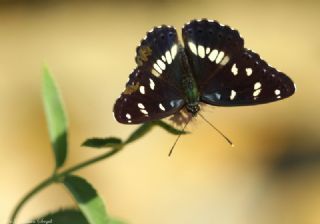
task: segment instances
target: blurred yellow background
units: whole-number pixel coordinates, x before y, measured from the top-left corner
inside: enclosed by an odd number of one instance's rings
[[[70,123],[70,148],[66,167],[100,154],[99,150],[83,148],[79,145],[88,137],[127,136],[137,127],[123,125],[115,122],[112,115],[113,103],[123,89],[129,74],[135,66],[135,49],[147,31],[154,26],[163,24],[174,25],[179,31],[185,22],[195,18],[215,19],[239,30],[245,40],[245,46],[257,52],[269,63],[287,74],[296,82],[298,89],[293,97],[276,103],[251,107],[219,108],[205,107],[205,116],[234,141],[236,147],[232,148],[212,129],[200,119],[195,119],[188,128],[193,134],[181,137],[171,158],[167,154],[175,138],[162,130],[156,129],[114,157],[84,169],[76,173],[87,178],[103,197],[110,214],[132,224],[192,224],[196,223],[243,224],[283,224],[320,223],[320,149],[319,104],[320,18],[320,3],[308,1],[149,1],[0,1],[0,151],[0,223],[6,223],[13,208],[23,195],[52,172],[54,161],[48,138],[41,98],[41,70],[44,62],[50,67],[63,95]],[[74,205],[70,196],[62,187],[53,185],[39,194],[26,205],[19,216],[19,223],[25,223],[32,218],[60,208]]]

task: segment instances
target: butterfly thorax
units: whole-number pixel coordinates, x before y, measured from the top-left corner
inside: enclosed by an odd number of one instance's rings
[[[196,82],[192,74],[188,60],[185,52],[183,48],[181,48],[181,57],[183,72],[184,70],[182,77],[182,89],[183,87],[186,103],[186,108],[188,112],[192,114],[192,116],[196,116],[197,112],[200,110],[199,103],[199,96],[200,96]]]
[[[191,113],[193,117],[194,116],[195,116],[200,109],[199,104],[199,96],[198,89],[194,80],[192,77],[186,77],[182,80],[182,84],[184,91],[186,99],[186,107],[187,111]]]

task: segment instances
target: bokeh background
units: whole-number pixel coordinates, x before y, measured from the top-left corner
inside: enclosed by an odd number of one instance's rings
[[[207,0],[189,1],[160,0],[156,1],[7,1],[0,1],[0,182],[0,223],[6,223],[13,208],[20,198],[37,183],[51,174],[54,163],[47,133],[41,96],[41,70],[44,63],[49,66],[59,84],[69,116],[70,130],[70,150],[66,167],[102,153],[98,150],[82,148],[80,144],[87,138],[95,136],[127,136],[137,127],[118,124],[114,120],[111,111],[115,100],[123,89],[129,74],[134,67],[135,48],[148,30],[157,25],[170,24],[180,29],[184,23],[194,18],[210,18],[237,28],[245,39],[245,45],[257,52],[272,65],[289,75],[297,84],[297,93],[289,99],[272,104],[250,107],[228,108],[205,107],[205,116],[234,141],[236,147],[232,148],[212,129],[200,119],[195,119],[188,128],[193,134],[181,137],[171,158],[166,156],[175,138],[162,130],[156,129],[114,157],[91,166],[76,173],[87,178],[103,197],[110,214],[132,224],[192,224],[196,223],[243,224],[283,224],[320,223],[320,148],[319,105],[320,17],[320,3],[316,1],[216,1]],[[19,223],[25,223],[32,218],[60,208],[74,205],[70,196],[62,187],[53,185],[42,192],[30,201],[19,215]]]

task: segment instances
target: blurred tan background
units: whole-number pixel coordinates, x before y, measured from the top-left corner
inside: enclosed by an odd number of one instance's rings
[[[111,113],[114,101],[123,89],[129,74],[134,67],[135,48],[148,30],[157,25],[164,24],[175,25],[179,31],[184,23],[194,18],[211,18],[238,29],[245,39],[245,45],[257,52],[272,65],[289,75],[297,84],[297,93],[289,99],[271,104],[251,107],[229,108],[205,108],[205,116],[234,141],[236,147],[232,148],[213,130],[198,118],[187,128],[193,133],[180,139],[171,158],[167,154],[175,138],[162,130],[155,129],[144,138],[128,147],[122,152],[109,160],[100,162],[77,173],[87,178],[103,197],[110,214],[132,224],[209,224],[214,223],[225,224],[283,224],[320,223],[320,149],[319,104],[320,18],[320,3],[307,1],[119,1],[0,1],[0,8],[0,169],[0,223],[6,223],[13,208],[25,193],[50,174],[54,164],[45,122],[41,96],[41,70],[44,62],[50,67],[61,89],[68,112],[70,124],[70,149],[66,167],[100,154],[98,150],[82,148],[80,144],[87,138],[95,136],[114,136],[127,137],[136,127],[116,124]],[[32,218],[57,209],[74,205],[72,199],[61,186],[52,186],[33,198],[20,213],[19,223],[25,223]]]

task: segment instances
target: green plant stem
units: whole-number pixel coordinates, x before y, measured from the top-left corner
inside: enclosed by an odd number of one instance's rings
[[[112,156],[113,155],[120,151],[123,147],[124,146],[119,146],[112,149],[112,150],[100,156],[98,156],[94,158],[88,160],[72,167],[71,167],[60,173],[55,175],[55,178],[62,178],[71,173],[79,170],[91,164],[102,160]]]
[[[14,210],[9,221],[9,223],[10,223],[14,224],[15,222],[16,216],[17,218],[18,213],[26,202],[36,194],[43,189],[52,183],[53,180],[52,177],[50,177],[44,180],[31,190],[29,193],[25,195],[17,205]]]
[[[14,210],[9,221],[10,224],[14,224],[18,214],[21,209],[27,201],[40,191],[55,182],[59,182],[62,179],[69,174],[79,170],[89,165],[107,158],[110,157],[120,151],[123,147],[124,146],[119,146],[114,148],[110,151],[104,154],[88,160],[78,164],[63,171],[59,173],[55,173],[51,176],[47,178],[40,183],[35,187],[21,199],[21,200],[17,205]]]

